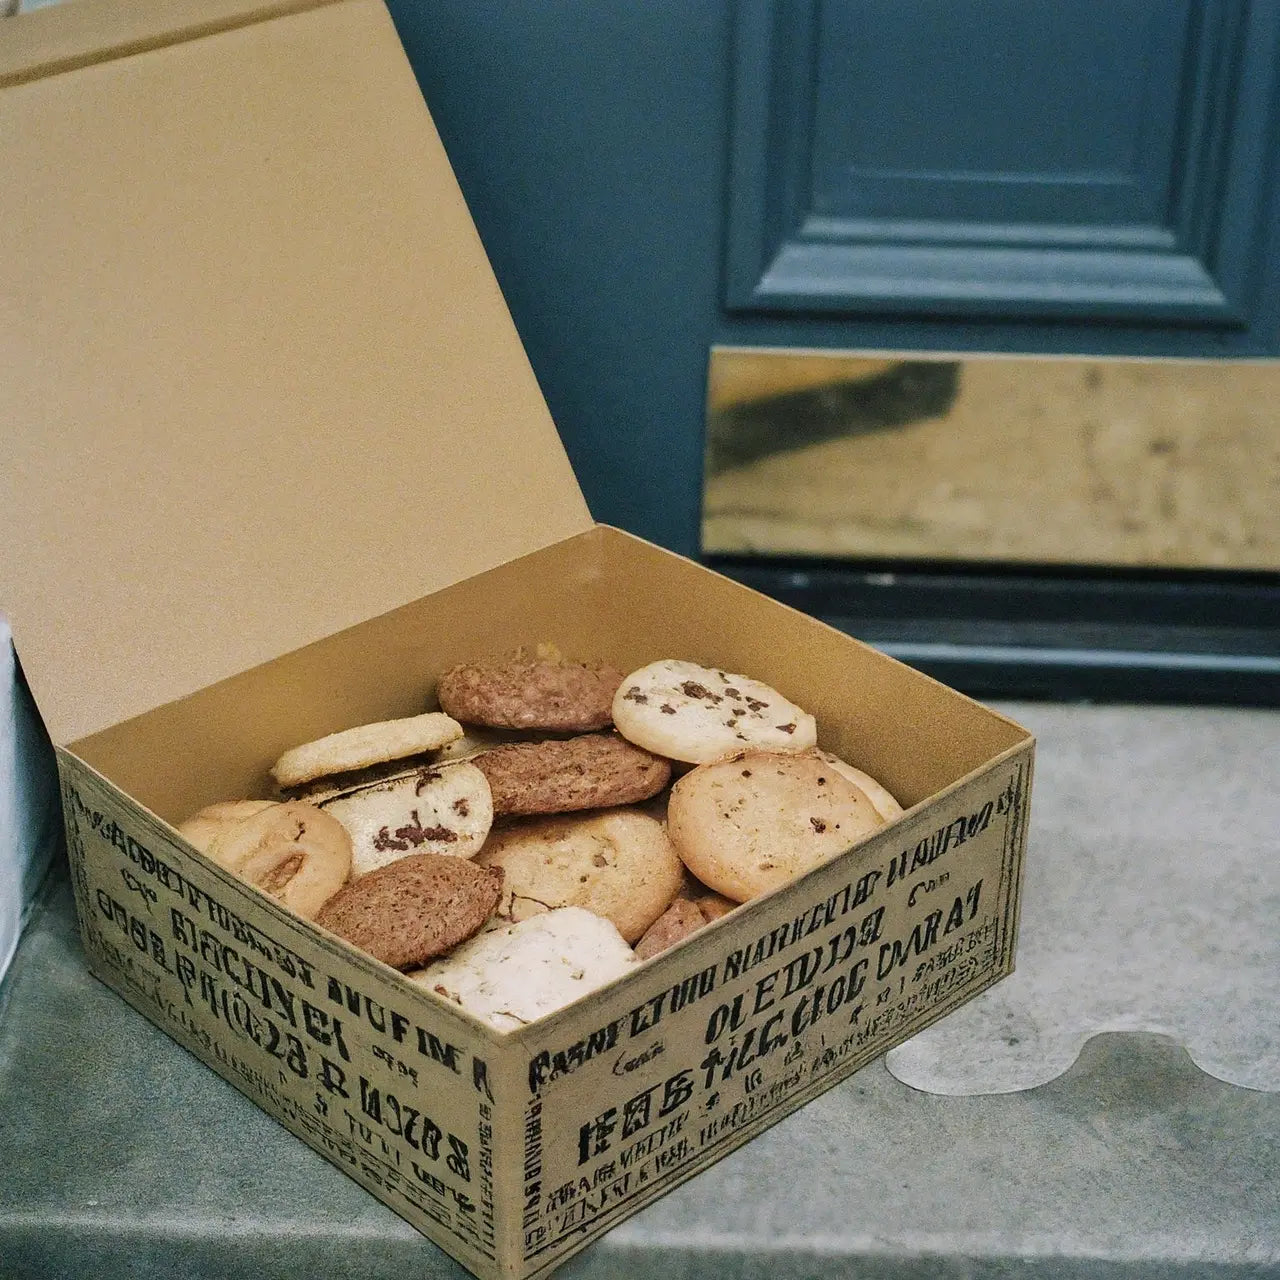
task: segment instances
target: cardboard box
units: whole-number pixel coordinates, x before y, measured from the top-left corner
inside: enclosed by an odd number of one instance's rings
[[[18,425],[6,478],[4,600],[35,695],[56,742],[77,906],[92,970],[152,1021],[481,1277],[539,1275],[650,1200],[1011,971],[1034,742],[1020,727],[831,629],[589,517],[386,12],[376,0],[174,0],[144,8],[92,0],[5,24],[0,86],[10,126],[3,141],[7,359],[0,418]],[[284,748],[344,726],[421,711],[447,665],[544,641],[629,670],[660,656],[687,657],[767,680],[818,717],[821,743],[883,780],[910,809],[864,843],[563,1011],[505,1036],[280,908],[196,854],[171,825],[210,801],[269,793],[266,769]]]

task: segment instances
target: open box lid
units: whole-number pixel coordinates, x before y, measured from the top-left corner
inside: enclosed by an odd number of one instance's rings
[[[392,24],[380,0],[148,0],[79,0],[0,23],[0,449],[0,612],[9,615],[24,668],[55,741],[76,739],[590,526],[588,511]]]

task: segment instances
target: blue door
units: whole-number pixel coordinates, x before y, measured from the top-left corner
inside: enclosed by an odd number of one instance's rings
[[[1276,173],[1280,5],[1242,0],[730,0],[596,4],[391,0],[397,23],[594,514],[686,554],[698,554],[708,357],[715,344],[785,348],[1259,357],[1280,356],[1280,176]],[[1250,581],[1207,595],[1192,581],[1171,596],[1159,582],[1108,608],[1160,627],[1204,622],[1258,636],[1280,626],[1274,581]],[[846,574],[846,615],[878,609]],[[960,574],[933,603],[907,600],[906,612],[945,608]],[[1080,583],[1064,615],[1080,618]]]

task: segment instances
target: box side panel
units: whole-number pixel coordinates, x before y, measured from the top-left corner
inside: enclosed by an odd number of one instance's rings
[[[527,1062],[523,1046],[511,1037],[506,1037],[491,1057],[495,1070],[494,1161],[494,1181],[497,1216],[497,1260],[500,1272],[505,1277],[523,1276],[527,1269],[524,1257],[524,1224],[528,1192],[532,1187],[536,1198],[540,1182],[542,1129],[539,1113],[526,1107],[527,1085]]]
[[[527,1168],[537,1168],[524,1196],[523,1257],[531,1275],[551,1268],[619,1221],[1004,976],[1012,967],[1032,746],[1018,746],[936,804],[777,893],[743,907],[646,966],[640,976],[521,1036],[526,1056]]]
[[[58,759],[76,905],[92,971],[138,1010],[318,1152],[481,1277],[497,1276],[499,1222],[495,1195],[494,1114],[499,1102],[493,1052],[497,1043],[395,974],[282,913],[271,903],[189,851],[136,805],[63,750]]]

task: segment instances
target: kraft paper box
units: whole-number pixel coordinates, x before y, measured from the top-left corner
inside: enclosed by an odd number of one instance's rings
[[[835,631],[663,550],[591,521],[388,17],[377,0],[317,4],[179,0],[147,7],[87,0],[0,25],[0,92],[11,126],[0,145],[0,221],[14,357],[0,386],[0,418],[17,426],[4,494],[3,604],[58,753],[73,881],[89,965],[139,1011],[480,1276],[537,1275],[807,1100],[996,981],[1013,965],[1034,742],[1020,727]],[[172,825],[211,801],[270,793],[267,768],[283,749],[343,727],[423,711],[448,665],[542,642],[628,671],[658,657],[685,657],[766,680],[818,717],[821,744],[881,779],[909,810],[870,839],[561,1012],[504,1035],[279,907],[195,853]]]

